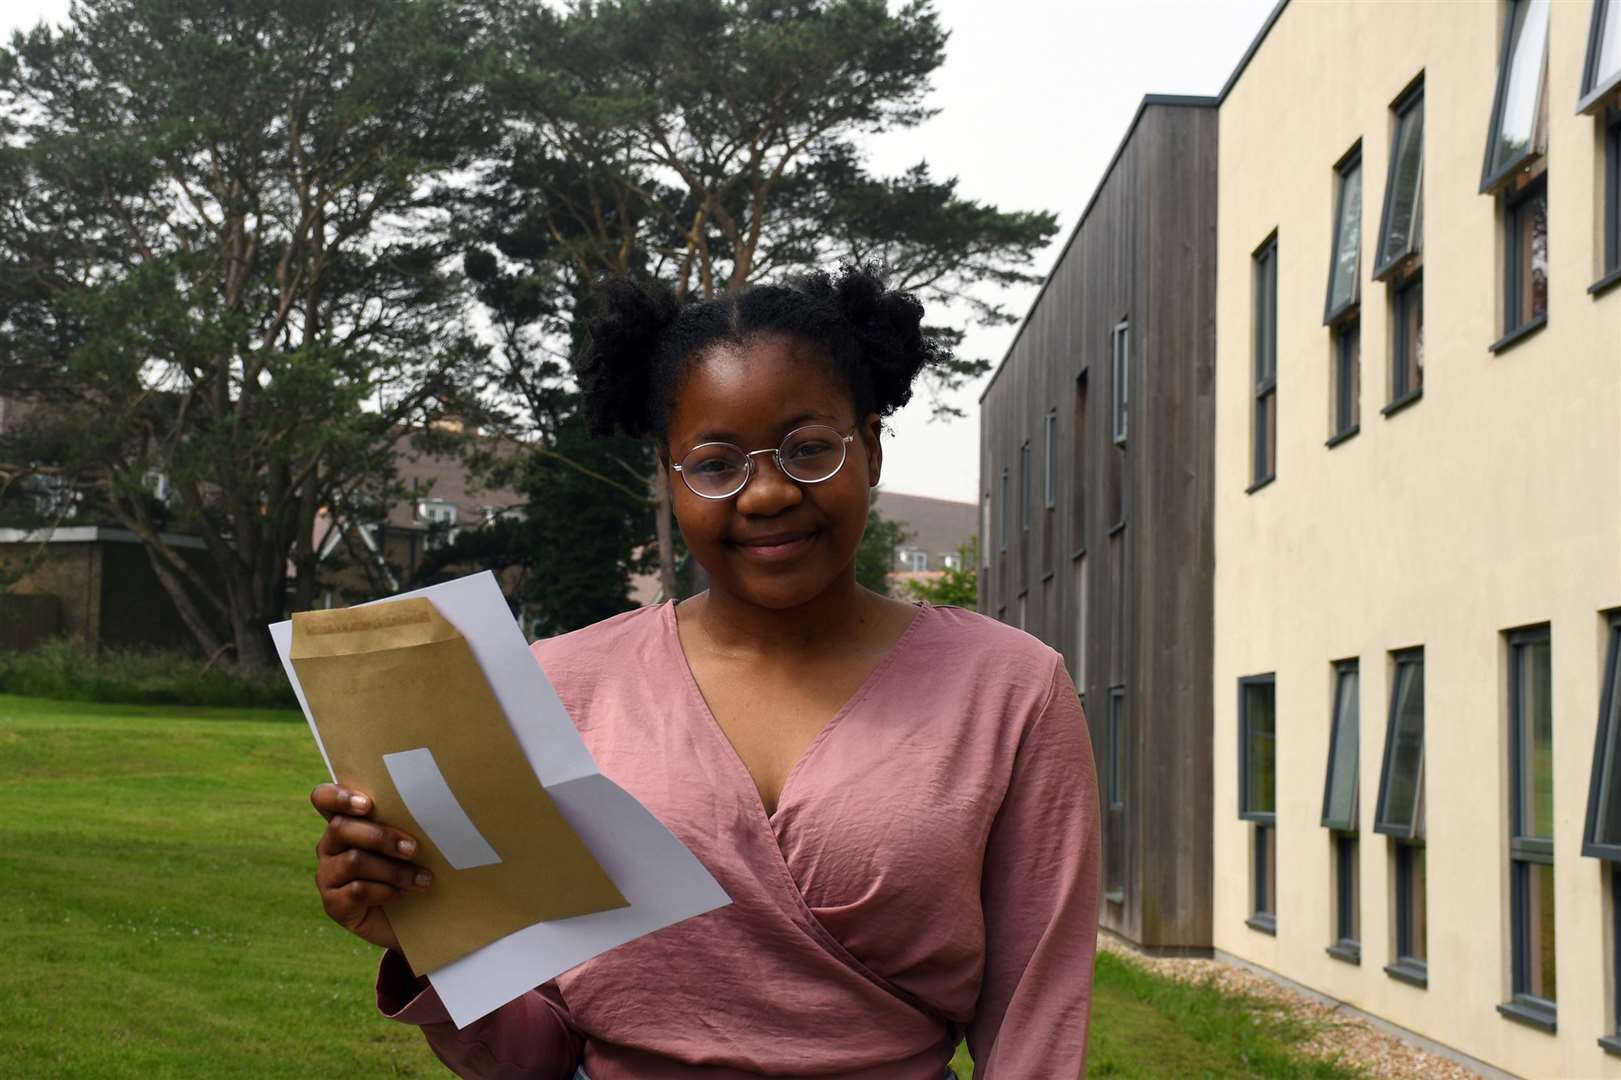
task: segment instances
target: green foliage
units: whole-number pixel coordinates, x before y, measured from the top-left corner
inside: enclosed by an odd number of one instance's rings
[[[856,554],[856,576],[859,584],[882,595],[890,595],[889,576],[894,566],[896,550],[911,537],[901,524],[884,518],[876,507],[876,496],[874,494],[867,524]]]
[[[958,567],[946,567],[940,577],[934,580],[907,580],[904,587],[913,598],[926,601],[935,606],[956,606],[972,610],[977,607],[978,542],[976,537],[958,549]]]
[[[59,640],[28,651],[0,652],[0,692],[82,702],[260,708],[296,708],[296,699],[285,677],[279,671],[262,677],[251,677],[223,665],[210,666],[191,653],[105,649],[93,654],[76,642]]]
[[[634,553],[650,536],[650,505],[634,488],[651,467],[652,453],[645,443],[622,438],[589,439],[578,414],[563,419],[545,447],[526,451],[487,468],[491,478],[514,487],[527,502],[489,528],[462,531],[454,544],[433,552],[423,571],[426,582],[488,567],[507,579],[507,597],[515,609],[529,614],[528,629],[539,638],[569,632],[636,606],[629,597],[630,575],[643,566]]]
[[[316,596],[315,516],[321,507],[347,507],[392,491],[392,449],[402,429],[427,423],[476,386],[483,352],[466,330],[444,178],[488,143],[491,126],[478,81],[487,5],[468,0],[242,0],[82,0],[61,30],[41,26],[0,51],[0,385],[0,393],[36,405],[0,442],[0,461],[46,465],[83,495],[82,514],[136,531],[179,613],[206,653],[226,643],[250,670],[274,666],[263,625]],[[224,587],[215,587],[161,537],[167,528],[204,538]],[[151,474],[164,475],[170,497],[154,502]]]

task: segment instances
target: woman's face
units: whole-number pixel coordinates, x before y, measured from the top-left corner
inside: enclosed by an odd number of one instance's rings
[[[799,340],[773,333],[711,348],[695,361],[677,392],[668,430],[670,462],[677,463],[699,443],[727,442],[746,452],[778,447],[788,433],[810,424],[824,425],[854,436],[841,469],[827,481],[801,485],[782,474],[771,454],[754,454],[752,474],[740,494],[714,501],[694,494],[673,470],[669,473],[674,513],[689,550],[710,575],[713,586],[758,606],[782,610],[806,603],[853,572],[853,561],[867,520],[870,487],[878,482],[881,462],[879,416],[856,417],[849,392],[816,350]]]

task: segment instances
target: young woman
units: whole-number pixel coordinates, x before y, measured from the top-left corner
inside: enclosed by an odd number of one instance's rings
[[[654,438],[671,482],[674,513],[689,549],[711,577],[707,593],[627,613],[532,647],[602,770],[637,797],[704,861],[734,902],[605,953],[458,1032],[431,988],[411,976],[387,922],[386,902],[403,890],[433,887],[409,861],[415,840],[367,821],[367,795],[322,784],[311,800],[330,819],[319,845],[318,885],[328,916],[385,951],[376,990],[385,1015],[421,1026],[433,1051],[461,1076],[607,1080],[742,1080],[760,1077],[941,1080],[964,1033],[980,1080],[1054,1080],[1084,1075],[1099,890],[1099,801],[1086,723],[1061,657],[1031,636],[966,610],[900,603],[857,586],[853,562],[882,464],[881,420],[907,401],[917,374],[940,355],[921,331],[922,305],[856,268],[685,305],[615,282],[579,370],[594,428]]]

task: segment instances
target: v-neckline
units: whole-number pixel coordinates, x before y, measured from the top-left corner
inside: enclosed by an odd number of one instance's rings
[[[667,634],[686,678],[687,686],[709,730],[725,748],[742,782],[753,796],[753,803],[774,836],[777,820],[783,811],[790,788],[805,764],[845,716],[854,711],[905,648],[932,606],[924,599],[916,603],[917,611],[878,663],[805,747],[788,771],[779,790],[775,810],[768,811],[758,784],[733,742],[719,722],[702,691],[680,638],[674,598],[664,602]]]

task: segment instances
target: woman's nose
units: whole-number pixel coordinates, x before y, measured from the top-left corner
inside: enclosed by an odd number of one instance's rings
[[[764,516],[769,516],[798,503],[804,497],[801,487],[781,470],[775,454],[761,454],[753,459],[753,469],[743,489],[737,497],[737,508],[741,513]]]

